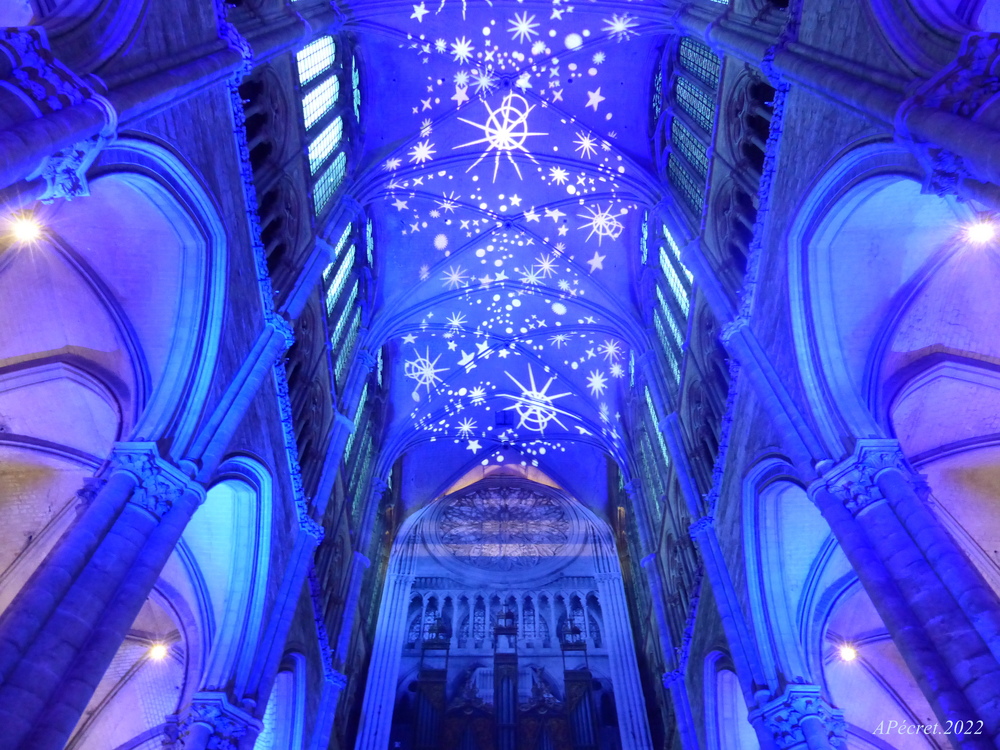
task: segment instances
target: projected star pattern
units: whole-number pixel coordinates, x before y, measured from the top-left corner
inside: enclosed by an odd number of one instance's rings
[[[412,13],[394,16],[396,66],[407,74],[396,95],[400,134],[371,169],[366,198],[378,207],[380,244],[392,253],[383,272],[395,275],[386,288],[406,290],[385,301],[385,316],[393,322],[384,335],[396,344],[395,432],[414,430],[409,439],[453,440],[477,456],[508,442],[530,457],[564,450],[571,440],[587,439],[616,453],[621,440],[619,400],[628,387],[633,348],[645,340],[629,281],[637,270],[639,228],[649,196],[645,168],[629,155],[649,155],[648,134],[635,124],[636,99],[648,101],[648,81],[623,86],[623,68],[610,66],[630,45],[639,57],[652,49],[639,13],[603,13],[557,0],[543,13],[541,4],[447,0],[412,4]],[[623,107],[633,125],[624,148],[612,124]]]

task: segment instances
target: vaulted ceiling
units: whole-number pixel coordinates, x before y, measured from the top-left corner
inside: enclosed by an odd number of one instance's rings
[[[655,6],[645,3],[424,0],[420,2],[362,3],[350,20],[368,77],[364,153],[355,193],[375,219],[381,297],[369,336],[392,344],[392,419],[383,451],[387,459],[433,445],[433,471],[439,482],[493,455],[502,445],[562,477],[598,450],[622,458],[622,400],[630,388],[630,366],[647,345],[636,294],[644,211],[657,200],[650,140],[651,99],[657,48]]]

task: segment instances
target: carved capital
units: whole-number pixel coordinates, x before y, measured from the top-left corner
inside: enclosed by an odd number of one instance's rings
[[[135,478],[136,485],[129,502],[143,508],[158,518],[167,513],[186,491],[194,491],[204,497],[203,488],[191,480],[177,468],[161,457],[153,443],[120,443],[115,446],[112,456],[112,471],[126,471]]]
[[[818,686],[805,684],[793,684],[787,686],[782,694],[750,714],[751,722],[759,717],[773,736],[776,744],[782,750],[805,746],[806,742],[803,724],[811,720],[819,723],[824,728],[830,743],[835,747],[844,747],[846,739],[846,724],[842,712],[830,706],[822,696]]]
[[[694,540],[700,535],[709,532],[714,526],[714,517],[710,515],[706,515],[691,524],[688,529],[690,537]]]
[[[940,195],[955,194],[962,178],[980,178],[971,172],[962,157],[950,151],[912,137],[907,126],[907,116],[918,108],[933,109],[974,120],[1000,91],[1000,36],[993,34],[974,34],[965,36],[956,58],[938,73],[927,80],[901,105],[897,115],[897,128],[900,140],[909,146],[926,170],[924,192]]]
[[[666,672],[662,675],[662,684],[664,688],[669,690],[676,683],[681,682],[684,678],[684,674],[680,669]]]
[[[921,478],[914,472],[906,461],[897,441],[880,439],[859,440],[853,454],[829,471],[823,478],[821,484],[843,501],[847,508],[855,515],[884,498],[876,483],[878,476],[885,470],[896,470],[902,474],[919,490],[926,487]]]
[[[388,488],[388,483],[383,479],[379,477],[373,477],[371,481],[371,494],[373,501],[379,501]]]
[[[377,356],[367,349],[359,349],[356,356],[367,371],[373,370],[377,363]]]
[[[197,692],[194,697],[186,713],[175,721],[175,729],[167,734],[173,736],[173,747],[177,749],[192,747],[194,736],[203,738],[207,727],[209,734],[205,750],[236,750],[239,746],[241,739],[250,733],[257,734],[262,730],[262,723],[245,711],[233,705],[224,692]]]
[[[50,50],[42,26],[0,29],[0,52],[8,57],[12,68],[10,78],[15,86],[34,101],[43,114],[80,104],[92,95],[91,89],[80,79],[56,60]]]
[[[299,514],[299,523],[300,529],[310,536],[317,545],[324,539],[325,533],[322,525],[308,515]]]
[[[326,676],[327,681],[337,690],[342,690],[347,687],[348,680],[347,676],[335,669],[332,669]]]

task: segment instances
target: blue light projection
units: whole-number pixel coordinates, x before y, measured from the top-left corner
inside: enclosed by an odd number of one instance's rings
[[[564,450],[569,440],[584,440],[621,456],[620,400],[629,389],[628,366],[632,350],[649,347],[632,280],[640,271],[639,236],[644,212],[658,200],[647,128],[651,80],[636,80],[630,71],[647,69],[654,56],[653,19],[638,2],[635,12],[611,13],[554,0],[549,8],[449,1],[414,4],[408,18],[393,17],[395,29],[367,19],[357,25],[379,33],[367,53],[379,61],[372,97],[391,90],[391,97],[370,103],[385,132],[378,158],[357,183],[362,202],[377,205],[375,230],[383,251],[383,289],[400,290],[386,300],[372,338],[395,345],[394,425],[390,436],[399,448],[418,440],[451,440],[475,454],[513,443],[528,457]]]

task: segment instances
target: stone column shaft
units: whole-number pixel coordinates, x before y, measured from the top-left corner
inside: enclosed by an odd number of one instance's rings
[[[949,590],[996,657],[1000,658],[1000,603],[991,588],[928,506],[918,495],[904,476],[897,470],[888,470],[879,474],[876,479],[877,484],[891,507],[940,579]]]
[[[159,459],[152,444],[125,444],[116,450],[111,477],[82,519],[80,531],[75,526],[62,538],[40,567],[40,573],[11,604],[9,622],[15,625],[32,622],[32,629],[20,628],[21,646],[17,653],[5,652],[9,664],[0,687],[0,722],[4,728],[4,739],[13,747],[21,743],[36,750],[62,749],[183,531],[203,495],[197,485],[188,485],[185,476]],[[47,602],[37,589],[38,583],[53,579],[57,586]]]
[[[967,721],[974,715],[972,706],[959,687],[947,666],[873,547],[865,531],[839,498],[825,487],[818,487],[810,494],[826,520],[883,621],[916,681],[941,721]],[[953,741],[963,748],[984,748],[992,746],[983,739],[967,735],[963,738],[954,737]]]
[[[10,670],[16,665],[33,638],[45,623],[77,578],[114,523],[135,487],[135,478],[128,472],[115,472],[72,526],[66,532],[0,617],[0,685],[4,682]]]
[[[127,508],[121,518],[129,523],[128,530],[138,551],[131,565],[118,568],[114,577],[105,575],[109,580],[109,587],[119,583],[112,600],[103,610],[99,619],[54,690],[51,698],[35,724],[35,728],[27,741],[27,746],[38,749],[63,747],[115,655],[127,632],[156,582],[164,565],[172,552],[201,499],[198,495],[187,493],[159,522],[145,511],[135,508],[134,514],[147,513],[146,523],[127,517],[133,514],[132,508]],[[36,667],[33,663],[30,668],[33,673]]]

